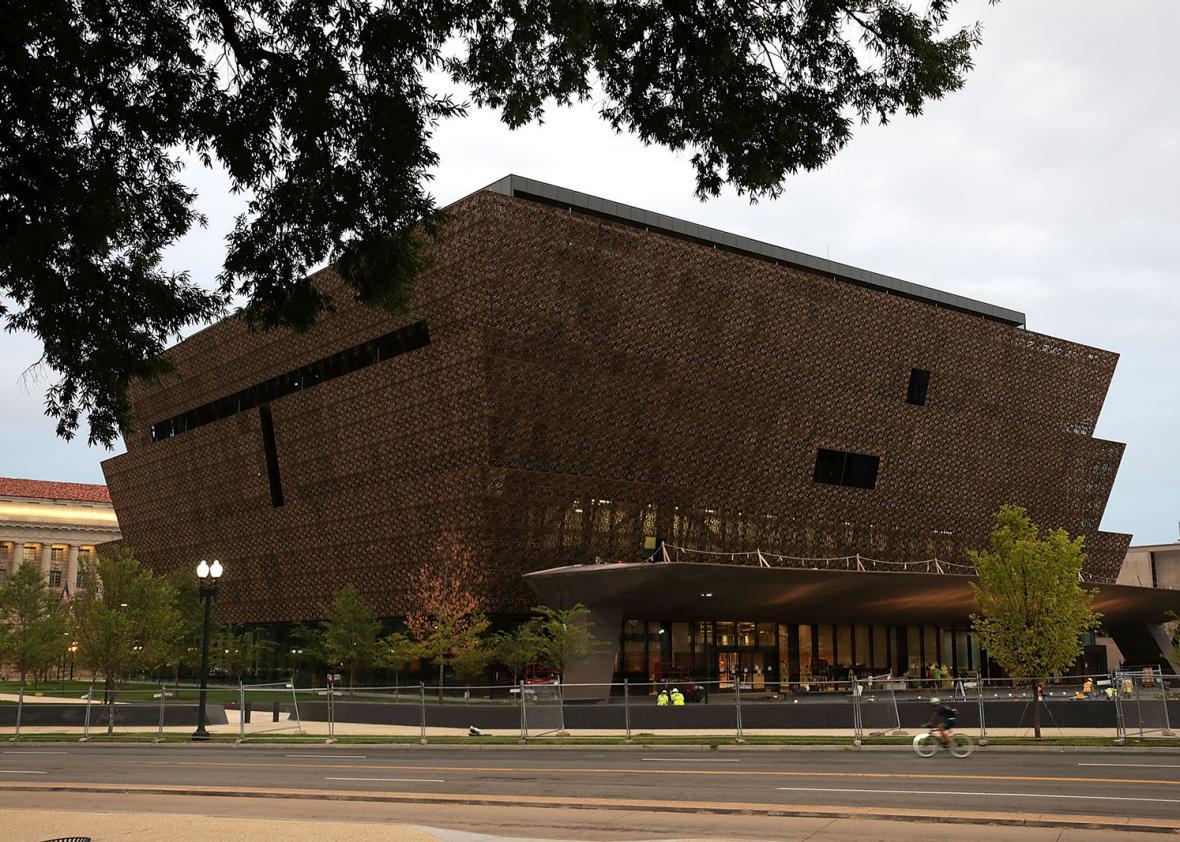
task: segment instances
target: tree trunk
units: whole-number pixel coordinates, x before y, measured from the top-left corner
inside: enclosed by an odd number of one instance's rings
[[[1041,689],[1039,684],[1034,684],[1034,737],[1039,740],[1041,737]]]
[[[115,696],[109,677],[105,684],[105,690],[107,695],[108,711],[108,720],[107,735],[113,735],[114,719]]]
[[[438,702],[442,703],[444,698],[443,693],[444,679],[445,663],[445,659],[441,658],[439,660]]]

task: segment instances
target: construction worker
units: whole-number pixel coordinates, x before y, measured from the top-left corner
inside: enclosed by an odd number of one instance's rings
[[[669,705],[669,695],[667,689],[661,689],[657,696],[657,706],[665,706]]]
[[[685,698],[682,692],[677,688],[673,688],[671,692],[671,704],[674,706],[681,706],[685,705]]]
[[[1082,687],[1080,698],[1089,698],[1093,696],[1093,682],[1091,678],[1087,677],[1084,681]]]

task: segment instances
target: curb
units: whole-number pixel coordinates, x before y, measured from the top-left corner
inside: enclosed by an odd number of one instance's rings
[[[410,793],[386,793],[355,791],[261,790],[223,789],[212,787],[189,788],[111,785],[7,783],[0,784],[0,792],[55,792],[281,799],[355,802],[524,807],[726,815],[749,815],[792,818],[864,819],[908,822],[1122,831],[1180,834],[1180,824],[1148,819],[1128,819],[1121,822],[1106,821],[1098,817],[1073,817],[1065,815],[1028,815],[1000,813],[906,812],[899,809],[854,810],[844,807],[823,808],[809,807],[794,808],[754,804],[722,804],[627,801],[606,802],[553,798],[546,799]]]

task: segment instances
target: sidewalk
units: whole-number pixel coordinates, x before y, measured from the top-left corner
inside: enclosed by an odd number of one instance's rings
[[[20,803],[0,792],[0,811],[4,816],[4,842],[37,842],[67,835],[89,836],[95,842],[166,839],[178,842],[353,842],[507,842],[569,840],[783,840],[787,842],[969,842],[985,837],[992,842],[1084,842],[1100,834],[1121,842],[1155,839],[1175,828],[1168,823],[1085,816],[1056,816],[1036,814],[947,814],[941,811],[896,811],[893,820],[883,819],[875,809],[811,808],[808,815],[786,816],[762,812],[718,814],[694,811],[660,812],[632,808],[599,810],[565,805],[519,806],[506,799],[500,804],[375,803],[360,801],[302,800],[205,796],[71,793],[64,801],[61,793],[19,792]]]
[[[410,825],[337,821],[305,821],[215,816],[187,815],[181,816],[150,812],[123,813],[58,810],[14,809],[4,811],[4,838],[10,842],[34,842],[61,837],[88,836],[95,842],[113,842],[120,840],[168,839],[172,842],[209,842],[298,842],[305,839],[320,842],[354,842],[358,840],[377,842],[437,842],[441,838]]]

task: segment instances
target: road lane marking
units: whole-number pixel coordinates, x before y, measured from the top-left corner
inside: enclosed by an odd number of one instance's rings
[[[292,758],[304,758],[327,759],[366,759],[367,755],[326,755],[321,753],[319,754],[286,754],[285,757]]]
[[[741,761],[737,758],[696,758],[688,757],[684,758],[676,757],[642,757],[641,761],[660,762],[725,762],[736,763]]]
[[[1108,767],[1131,768],[1180,768],[1180,764],[1157,764],[1105,763],[1078,763],[1077,766],[1094,767]]]
[[[589,768],[536,766],[532,767],[463,767],[417,764],[388,763],[384,764],[289,764],[218,761],[173,761],[163,760],[129,761],[108,761],[108,765],[117,764],[143,766],[190,766],[226,768],[338,769],[347,768],[374,770],[383,768],[428,771],[572,774],[577,775],[596,774],[607,775],[633,774],[638,776],[653,775],[753,777],[813,777],[937,780],[974,780],[1098,784],[1127,784],[1180,786],[1180,779],[1121,778],[1064,776],[1027,776],[972,774],[805,771],[751,770],[705,770],[644,768]]]
[[[62,751],[31,751],[7,750],[3,754],[22,755],[66,755],[69,753]]]
[[[325,780],[346,781],[394,782],[410,782],[423,783],[427,782],[434,783],[446,783],[443,779],[398,778],[355,777],[325,777]]]
[[[1097,795],[1080,795],[1037,793],[1026,793],[946,790],[940,791],[915,790],[839,788],[791,787],[776,787],[777,791],[839,793],[897,794],[916,795],[955,796],[1014,797],[1115,801],[1147,802],[1156,803],[1180,803],[1180,799],[1133,797]]]
[[[0,770],[0,774],[39,774],[43,775],[48,773],[46,771],[24,770]]]

